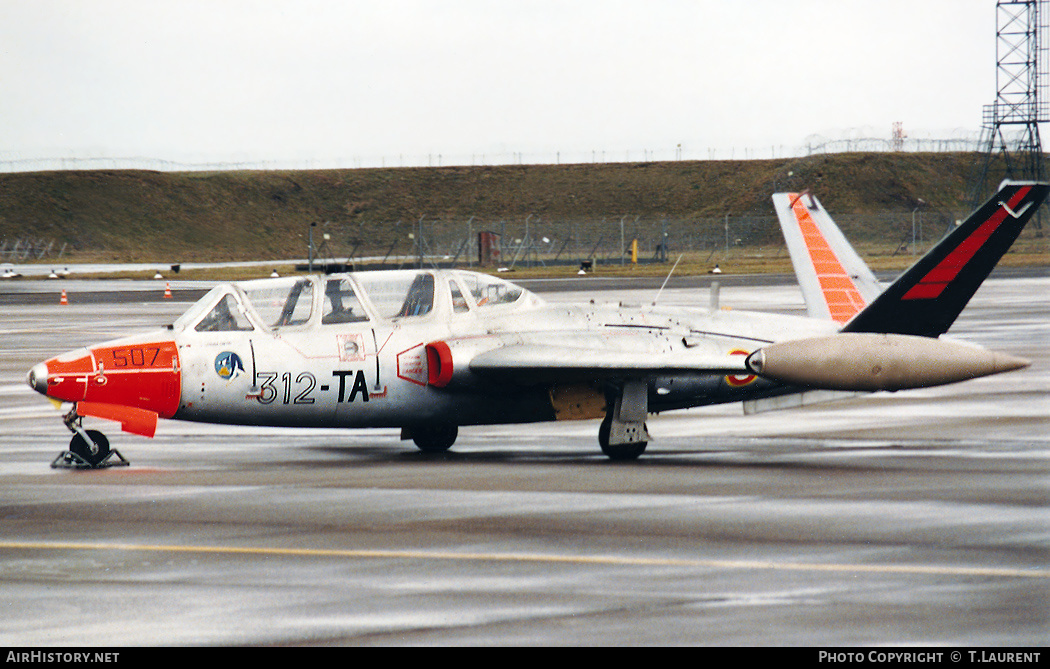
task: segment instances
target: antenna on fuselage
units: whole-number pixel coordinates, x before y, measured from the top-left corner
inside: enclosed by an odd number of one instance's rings
[[[660,288],[652,304],[655,306],[663,290],[684,254],[680,254],[678,258],[674,264],[671,269]]]

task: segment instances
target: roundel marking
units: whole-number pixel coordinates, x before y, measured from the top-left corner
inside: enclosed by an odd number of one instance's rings
[[[751,383],[757,378],[754,374],[750,375],[728,375],[724,377],[727,384],[733,387],[741,387]],[[746,356],[750,354],[750,351],[739,349],[735,349],[729,352],[729,355],[741,355]]]

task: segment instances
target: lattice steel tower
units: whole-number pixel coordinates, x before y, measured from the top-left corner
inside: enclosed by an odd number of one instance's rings
[[[1045,169],[1038,124],[1050,120],[1046,96],[1047,70],[1047,50],[1043,42],[1047,17],[1047,0],[1008,1],[998,0],[996,10],[997,27],[996,36],[996,101],[983,109],[982,145],[985,155],[984,165],[971,193],[972,204],[976,208],[1004,178],[1034,180],[1045,180]]]

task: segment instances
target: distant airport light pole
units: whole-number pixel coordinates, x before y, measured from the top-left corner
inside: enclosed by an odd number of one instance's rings
[[[621,261],[620,265],[625,265],[625,255],[626,251],[625,244],[624,225],[624,221],[627,216],[625,214],[620,220],[621,253],[620,254]]]
[[[318,225],[315,223],[311,223],[309,228],[308,251],[308,270],[311,274],[313,271],[314,244],[313,241],[313,229]]]
[[[912,247],[911,252],[913,256],[916,252],[916,212],[927,203],[921,198],[917,200],[917,205],[912,212]],[[921,225],[921,213],[920,215],[920,227]]]
[[[725,257],[728,258],[729,252],[729,215],[728,212],[725,216],[725,224],[724,222],[725,230]]]

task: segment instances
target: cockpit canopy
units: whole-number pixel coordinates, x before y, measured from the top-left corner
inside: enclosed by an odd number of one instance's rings
[[[472,272],[449,270],[400,270],[254,280],[216,286],[176,321],[173,327],[177,330],[192,329],[199,332],[265,330],[322,326],[341,324],[439,317],[448,318],[539,304],[539,298],[522,288],[498,278]]]

